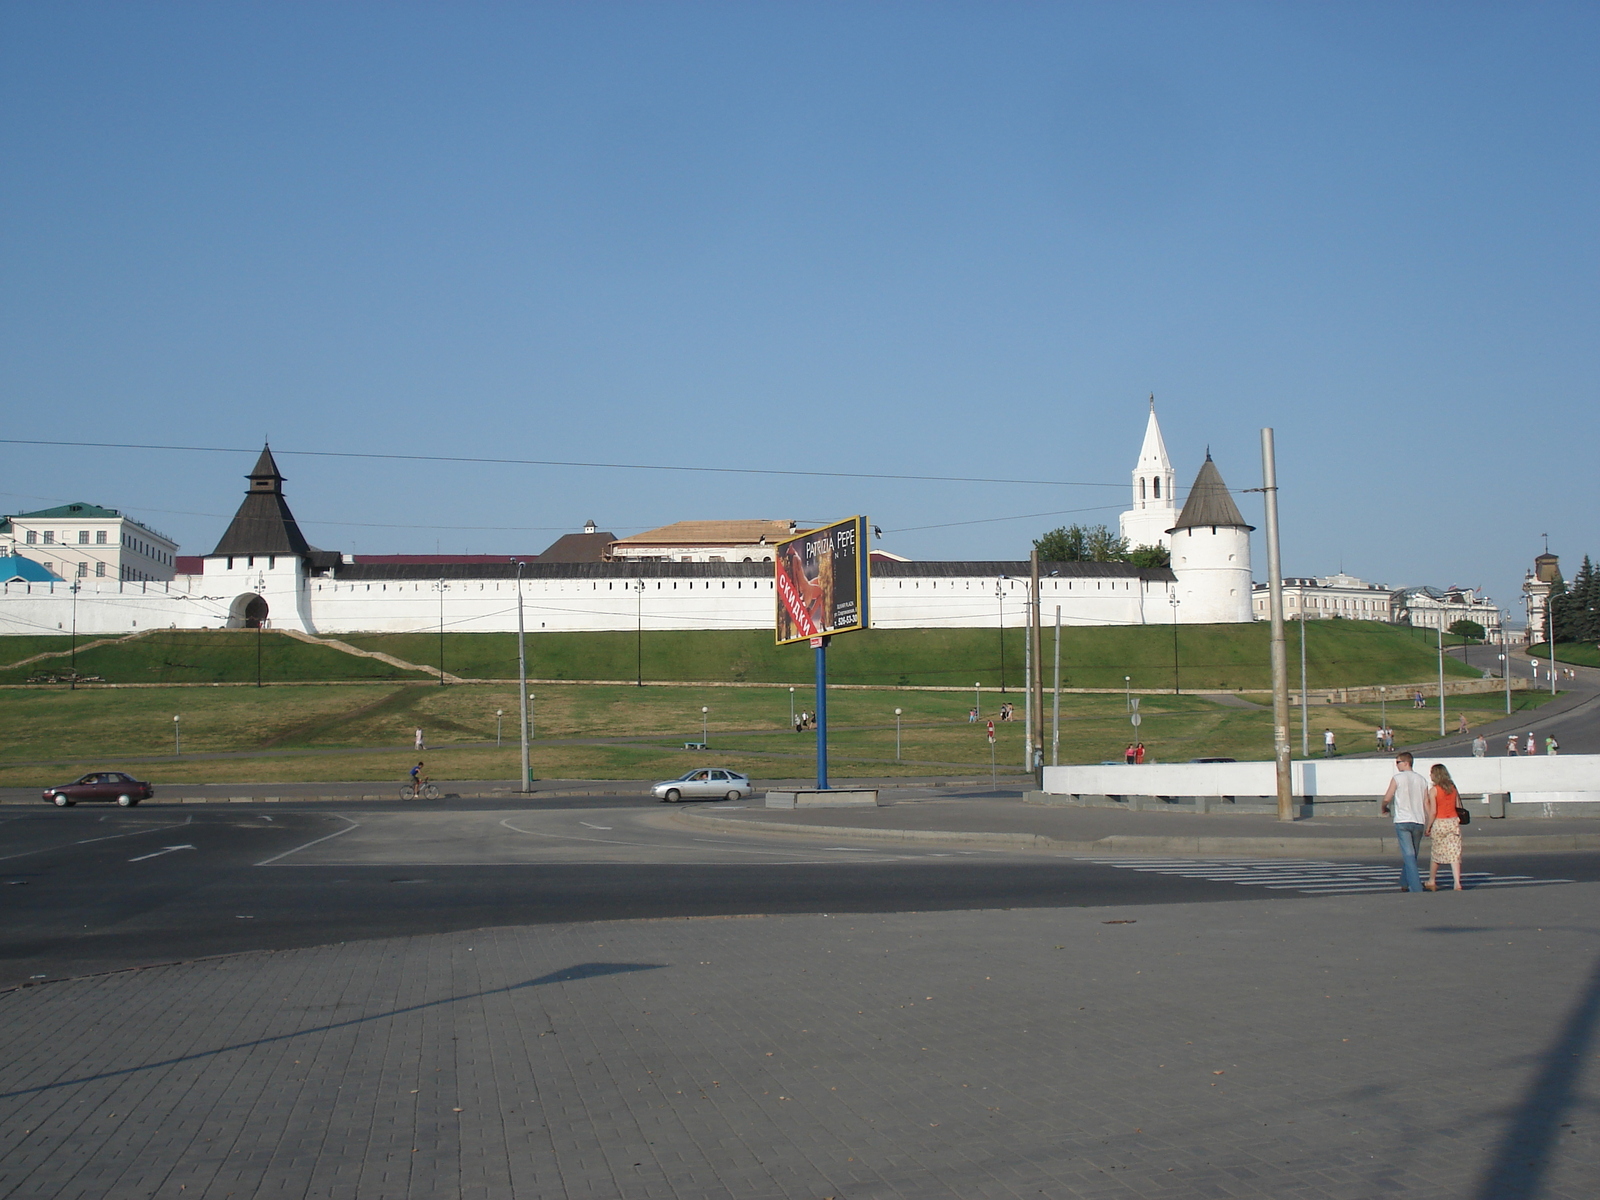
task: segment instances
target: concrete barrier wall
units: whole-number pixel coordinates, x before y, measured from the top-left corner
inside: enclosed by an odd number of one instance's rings
[[[1043,791],[1061,795],[1270,796],[1276,795],[1275,768],[1271,761],[1205,764],[1094,765],[1044,768]],[[1510,793],[1515,801],[1564,802],[1591,801],[1600,797],[1600,755],[1485,757],[1421,757],[1416,762],[1423,775],[1437,761],[1445,764],[1463,794]],[[1293,788],[1295,796],[1381,796],[1395,770],[1390,758],[1315,760],[1292,763]]]

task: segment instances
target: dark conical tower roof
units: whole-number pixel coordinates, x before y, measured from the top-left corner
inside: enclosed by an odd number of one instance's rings
[[[1249,530],[1254,528],[1245,522],[1227,487],[1208,452],[1205,460],[1191,488],[1177,523],[1168,533],[1173,533],[1180,529],[1208,526],[1223,527],[1237,527]]]
[[[253,471],[249,474],[250,486],[245,499],[212,555],[252,555],[257,554],[306,555],[312,552],[282,494],[283,478],[268,447],[264,448]]]

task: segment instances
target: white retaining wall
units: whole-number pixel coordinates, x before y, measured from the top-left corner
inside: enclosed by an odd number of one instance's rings
[[[1060,795],[1244,796],[1276,796],[1275,764],[1269,761],[1229,763],[1067,766],[1044,768],[1043,791]],[[1424,775],[1434,763],[1444,763],[1463,795],[1509,793],[1514,802],[1600,802],[1600,754],[1472,758],[1418,757],[1415,768]],[[1391,758],[1298,761],[1291,764],[1294,795],[1298,797],[1381,797],[1395,771]]]

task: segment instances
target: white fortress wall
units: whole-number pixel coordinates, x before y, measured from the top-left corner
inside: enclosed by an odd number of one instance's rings
[[[181,576],[167,583],[88,582],[77,595],[76,627],[80,633],[120,633],[155,627],[204,628],[241,627],[244,602],[257,595],[268,601],[268,627],[326,634],[437,631],[502,632],[516,630],[516,582],[512,579],[307,578],[292,559],[267,567],[208,570],[204,576]],[[771,629],[774,616],[773,581],[768,577],[724,572],[676,573],[671,577],[646,577],[641,595],[632,576],[525,578],[522,582],[524,620],[529,631],[713,629]],[[1029,588],[1026,576],[932,574],[933,564],[919,564],[919,573],[875,576],[871,591],[871,621],[876,628],[1020,627],[1025,623]],[[1059,603],[1064,624],[1086,626],[1172,623],[1168,580],[1107,572],[1041,580],[1042,622],[1050,626]],[[0,585],[0,633],[56,633],[73,629],[73,596],[68,583]],[[1202,606],[1182,605],[1178,621],[1190,624],[1202,614]]]
[[[192,590],[187,581],[195,577],[182,576],[172,581],[119,581],[106,578],[82,581],[75,601],[70,583],[0,583],[0,635],[77,633],[81,635],[120,634],[155,628],[220,628],[227,624],[228,597]]]

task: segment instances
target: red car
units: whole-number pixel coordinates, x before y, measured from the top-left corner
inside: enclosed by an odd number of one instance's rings
[[[80,801],[113,801],[122,807],[131,807],[153,796],[154,790],[149,783],[136,780],[124,773],[107,771],[90,773],[71,783],[44,790],[42,797],[45,802],[61,807],[70,806]]]

